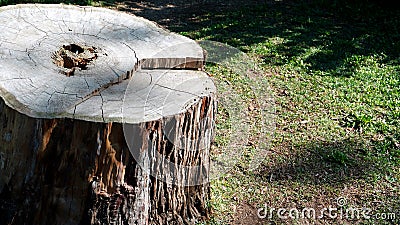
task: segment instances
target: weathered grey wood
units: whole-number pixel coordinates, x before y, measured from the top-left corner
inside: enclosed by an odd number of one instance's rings
[[[117,85],[110,86],[109,88],[101,92],[101,95],[94,96],[71,109],[65,114],[65,117],[101,122],[112,122],[139,123],[149,121],[158,120],[162,118],[179,114],[185,112],[189,106],[199,101],[205,96],[212,96],[216,91],[215,87],[208,75],[201,71],[189,70],[140,70],[134,74],[131,80],[124,81]]]
[[[30,4],[0,7],[0,218],[8,224],[191,224],[208,217],[209,181],[209,149],[213,134],[216,105],[215,95],[216,89],[211,79],[201,70],[204,65],[204,52],[196,42],[185,37],[171,33],[144,19],[124,13],[101,8],[52,5]]]
[[[22,5],[2,7],[0,11],[0,72],[0,93],[5,100],[6,104],[32,117],[53,118],[78,104],[109,85],[126,79],[143,64],[143,68],[201,68],[204,57],[202,49],[192,40],[166,31],[147,20],[124,13],[101,8],[68,6],[64,5],[39,5]],[[84,70],[76,71],[74,76],[67,77],[60,72],[60,68],[49,59],[62,45],[79,44],[96,47],[99,51],[98,58]]]

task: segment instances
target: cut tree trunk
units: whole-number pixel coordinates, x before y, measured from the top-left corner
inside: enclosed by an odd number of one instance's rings
[[[213,136],[216,107],[215,93],[216,89],[212,81],[202,70],[204,63],[204,53],[200,46],[192,40],[166,31],[149,21],[124,13],[101,8],[35,4],[0,7],[0,16],[0,126],[0,219],[7,224],[193,224],[208,217],[209,183],[209,148]]]

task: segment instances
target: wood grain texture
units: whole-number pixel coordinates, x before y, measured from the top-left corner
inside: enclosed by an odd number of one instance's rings
[[[185,37],[168,32],[150,21],[124,13],[102,8],[69,6],[65,5],[41,5],[33,4],[1,7],[0,12],[0,72],[0,94],[9,106],[32,117],[47,118],[64,117],[69,115],[61,115],[106,88],[129,78],[141,67],[155,69],[180,67],[190,69],[201,68],[204,60],[203,50],[193,41]],[[79,44],[96,47],[99,51],[97,59],[88,65],[86,70],[76,71],[74,76],[68,77],[61,73],[59,67],[51,60],[52,56],[62,45]]]
[[[210,144],[213,133],[213,121],[215,116],[216,102],[212,97],[206,97],[183,113],[153,121],[133,124],[127,128],[135,130],[127,134],[135,134],[125,141],[123,123],[102,123],[68,119],[36,119],[17,112],[0,101],[1,127],[0,151],[2,160],[0,182],[0,216],[5,224],[161,224],[192,224],[208,218],[210,208],[207,204],[210,192],[208,180],[209,168],[209,146],[204,146],[204,142]],[[164,132],[172,127],[177,131],[173,139]],[[177,145],[174,141],[185,137],[181,145]],[[189,167],[195,169],[185,170]]]
[[[217,107],[216,88],[213,82],[203,70],[205,53],[196,42],[185,37],[166,31],[150,21],[124,13],[101,8],[54,5],[29,4],[0,7],[0,213],[1,223],[15,224],[193,224],[209,216],[209,150],[214,132],[214,123]]]

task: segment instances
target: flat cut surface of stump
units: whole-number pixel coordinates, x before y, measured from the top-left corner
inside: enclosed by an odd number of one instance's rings
[[[140,70],[134,74],[131,80],[125,80],[117,85],[113,85],[101,92],[101,94],[94,96],[71,109],[64,115],[67,117],[78,119],[100,122],[113,122],[136,123],[158,120],[170,116],[181,114],[192,105],[197,103],[203,96],[212,96],[216,89],[211,79],[204,72],[192,70]]]
[[[0,7],[0,94],[8,106],[31,117],[42,118],[55,118],[66,117],[97,121],[122,120],[122,107],[111,101],[117,96],[119,101],[126,99],[132,107],[146,105],[145,117],[150,119],[161,116],[157,96],[165,96],[166,90],[174,91],[173,85],[180,80],[179,76],[188,76],[188,79],[203,79],[205,73],[196,71],[169,73],[160,71],[151,76],[146,72],[134,73],[139,69],[168,69],[177,68],[194,70],[203,67],[204,56],[201,47],[188,38],[166,31],[149,21],[132,15],[103,8],[32,4]],[[177,114],[187,102],[195,101],[194,97],[205,94],[206,89],[194,88],[193,92],[186,90],[185,96],[180,98],[179,104],[176,98],[169,98],[179,107],[173,107],[175,111],[163,111],[168,114]],[[127,81],[133,76],[138,89],[148,89],[154,86],[151,93],[137,90],[124,98],[115,95],[113,91],[118,91],[118,95],[124,94],[122,89],[128,87]],[[156,82],[159,77],[168,85],[163,88]],[[154,99],[157,104],[144,104],[148,98]],[[128,119],[128,121],[138,122],[137,116]],[[112,112],[108,112],[111,107],[118,107]],[[112,86],[116,86],[106,92],[101,93]],[[136,110],[129,106],[125,110]],[[174,103],[163,102],[169,106]]]

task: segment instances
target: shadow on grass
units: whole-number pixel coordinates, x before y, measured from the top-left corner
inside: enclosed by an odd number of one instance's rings
[[[319,0],[298,2],[294,1],[270,1],[272,0],[242,2],[233,0],[229,1],[208,0],[198,1],[173,1],[169,4],[154,0],[137,2],[129,1],[115,3],[122,9],[157,22],[173,31],[181,33],[195,39],[206,39],[223,42],[246,51],[250,46],[268,42],[275,37],[280,39],[271,44],[271,48],[261,50],[260,55],[266,64],[274,66],[287,64],[297,60],[305,60],[300,63],[309,65],[308,70],[339,75],[348,76],[352,74],[354,56],[365,56],[378,55],[386,62],[399,62],[400,42],[400,10],[399,6],[391,7],[385,7],[374,2],[356,1],[334,1],[330,2]]]
[[[352,140],[347,140],[339,142],[316,142],[300,146],[298,152],[290,155],[279,163],[273,163],[260,170],[256,175],[264,182],[266,181],[274,187],[283,187],[290,190],[292,186],[300,185],[306,187],[314,187],[324,192],[320,193],[314,190],[304,192],[311,194],[320,201],[327,201],[327,199],[334,199],[333,205],[339,196],[345,197],[349,202],[350,207],[370,207],[375,212],[398,214],[400,207],[400,198],[398,194],[399,187],[398,167],[400,160],[400,148],[393,145],[397,144],[389,140],[383,140],[368,144],[362,141]],[[362,222],[358,221],[350,220],[348,224],[398,224],[400,220],[397,216],[390,218],[378,220],[361,218]],[[301,199],[308,199],[307,195],[303,195]],[[279,225],[285,221],[277,219]],[[316,200],[308,200],[312,202]]]
[[[292,181],[310,184],[327,184],[335,186],[344,184],[359,179],[375,182],[382,179],[389,183],[397,183],[398,178],[393,177],[393,170],[400,162],[400,149],[396,147],[396,143],[390,140],[384,140],[369,144],[361,141],[348,140],[337,142],[326,142],[312,143],[305,146],[300,146],[298,154],[294,154],[287,158],[281,163],[275,163],[271,166],[267,166],[260,170],[259,174],[267,180],[271,181]]]

